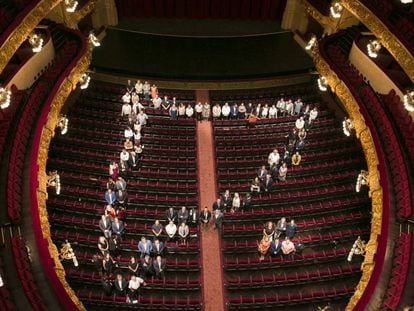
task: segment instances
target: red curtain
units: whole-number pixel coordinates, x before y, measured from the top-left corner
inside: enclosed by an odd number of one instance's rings
[[[286,0],[116,0],[119,17],[141,17],[180,18],[194,18],[203,19],[212,18],[235,19],[252,19],[273,20],[281,18],[286,5]]]

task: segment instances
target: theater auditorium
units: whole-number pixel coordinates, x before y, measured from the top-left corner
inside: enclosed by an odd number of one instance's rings
[[[158,311],[414,311],[413,209],[414,197],[414,0],[0,0],[0,311],[146,310]]]

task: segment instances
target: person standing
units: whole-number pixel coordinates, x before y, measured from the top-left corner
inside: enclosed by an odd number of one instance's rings
[[[210,105],[208,102],[205,102],[203,106],[202,113],[203,119],[205,120],[209,120],[210,118],[211,111],[209,110],[211,110]]]
[[[202,228],[207,228],[210,220],[211,218],[211,212],[209,211],[207,206],[205,206],[203,211],[200,216],[200,220],[202,225]]]
[[[202,120],[203,106],[201,102],[198,102],[195,107],[195,112],[197,121],[200,121],[201,123]]]
[[[214,229],[217,229],[221,234],[223,218],[224,217],[222,211],[221,213],[220,209],[216,209],[214,213],[213,222],[214,220]]]

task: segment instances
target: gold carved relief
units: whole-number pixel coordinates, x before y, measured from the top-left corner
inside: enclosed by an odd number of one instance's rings
[[[380,40],[382,45],[390,52],[410,78],[414,83],[414,56],[409,51],[375,14],[372,12],[359,1],[353,0],[341,0],[344,7],[359,19],[362,23],[366,25],[375,36]]]
[[[40,142],[37,163],[39,168],[38,175],[38,181],[37,198],[39,211],[39,215],[43,237],[48,241],[50,257],[54,259],[55,269],[57,275],[68,295],[79,310],[85,310],[83,305],[65,279],[65,271],[59,259],[59,253],[51,238],[50,227],[46,205],[47,196],[46,187],[47,178],[46,177],[46,165],[50,142],[53,137],[55,128],[58,122],[60,112],[70,94],[76,85],[80,77],[88,68],[90,64],[92,55],[92,48],[90,45],[87,51],[78,62],[77,65],[63,82],[60,87],[53,100],[46,124],[44,125]]]
[[[58,4],[63,0],[41,0],[23,19],[20,24],[10,35],[0,48],[0,72],[2,72],[5,67],[8,63],[14,54],[21,45],[27,38],[30,33],[49,12]]]
[[[375,266],[374,258],[377,248],[377,238],[381,231],[383,205],[383,197],[382,188],[380,184],[380,175],[377,168],[379,161],[371,133],[359,109],[359,105],[346,85],[335,73],[328,64],[322,57],[317,49],[313,54],[315,65],[319,73],[327,78],[328,83],[339,99],[340,99],[353,122],[355,130],[363,148],[364,153],[368,168],[369,178],[370,195],[372,203],[372,213],[370,238],[366,247],[366,254],[363,262],[361,266],[362,274],[361,278],[346,308],[346,310],[353,310],[360,299],[369,281]]]
[[[75,28],[78,23],[87,15],[93,11],[98,0],[90,0],[85,4],[78,10],[72,13],[66,13],[66,23],[68,27]]]

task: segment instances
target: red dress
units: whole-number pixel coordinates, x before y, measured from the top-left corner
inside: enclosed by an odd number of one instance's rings
[[[158,90],[156,86],[152,86],[151,89],[151,98],[154,99],[158,93]]]

